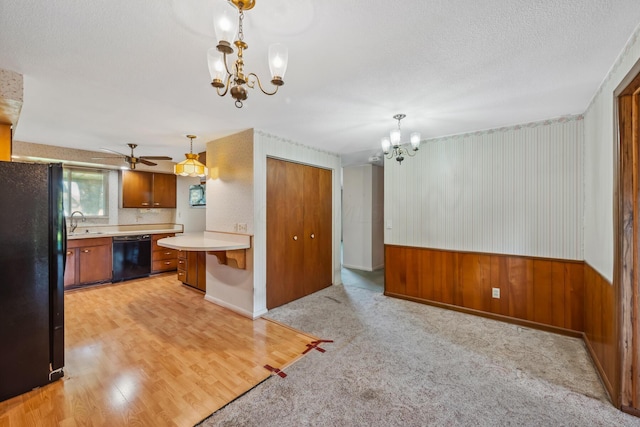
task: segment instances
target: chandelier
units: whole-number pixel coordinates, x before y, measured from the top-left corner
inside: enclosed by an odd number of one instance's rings
[[[381,144],[385,157],[389,159],[394,158],[401,164],[404,159],[404,155],[407,155],[411,157],[415,156],[415,152],[419,149],[421,137],[420,132],[414,132],[410,134],[410,143],[413,153],[406,148],[402,146],[401,137],[401,120],[407,116],[404,114],[397,114],[392,117],[398,121],[397,129],[390,130],[390,137],[382,137]]]
[[[229,90],[237,108],[242,108],[243,101],[247,99],[247,88],[254,89],[256,82],[259,88],[265,95],[274,95],[280,86],[284,84],[283,78],[286,71],[288,59],[288,52],[287,47],[279,43],[270,45],[268,54],[270,71],[272,76],[271,83],[276,87],[270,92],[264,89],[260,80],[255,73],[245,74],[244,68],[243,51],[247,49],[248,45],[244,40],[243,25],[244,11],[252,9],[255,5],[255,0],[229,0],[227,1],[237,8],[239,15],[237,29],[230,8],[225,8],[220,15],[214,18],[215,31],[218,42],[217,47],[209,49],[207,54],[209,70],[212,80],[211,85],[215,87],[219,96],[225,96]],[[234,53],[232,42],[238,50],[236,60],[229,67],[226,56]]]
[[[186,135],[186,137],[190,139],[190,152],[185,155],[186,159],[181,162],[174,165],[174,174],[182,176],[199,177],[205,177],[207,174],[207,169],[205,165],[198,161],[199,155],[197,154],[193,154],[193,140],[198,136],[192,135]]]

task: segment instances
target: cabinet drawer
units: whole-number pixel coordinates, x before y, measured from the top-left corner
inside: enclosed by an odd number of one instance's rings
[[[188,251],[178,250],[178,259],[185,259],[186,261]]]
[[[177,259],[174,259],[170,260],[154,260],[152,263],[152,269],[154,272],[175,270],[177,267]]]
[[[171,233],[167,234],[156,234],[152,235],[152,251],[161,250],[165,250],[168,248],[158,245],[157,241],[160,239],[168,237],[174,237],[176,233]]]
[[[183,270],[178,270],[177,275],[179,280],[183,282],[187,281],[186,280],[186,272]]]
[[[186,272],[187,267],[187,263],[185,258],[178,258],[177,268],[180,269],[185,270]]]
[[[177,259],[177,250],[165,248],[163,248],[160,250],[153,251],[152,256],[152,260],[154,261],[167,260]]]

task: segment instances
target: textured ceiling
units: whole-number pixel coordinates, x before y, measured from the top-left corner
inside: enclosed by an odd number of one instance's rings
[[[205,51],[216,44],[211,20],[215,0],[58,0],[54,1],[4,0],[0,1],[0,67],[24,74],[24,103],[14,138],[21,141],[88,149],[108,148],[125,152],[127,142],[139,144],[139,155],[169,155],[179,162],[189,147],[188,133],[197,134],[193,151],[203,151],[207,140],[252,127],[291,140],[341,154],[349,161],[378,150],[380,138],[396,125],[392,115],[404,112],[403,131],[421,131],[423,139],[535,121],[570,114],[582,113],[640,21],[639,0],[431,0],[409,1],[369,0],[260,0],[245,17],[246,68],[269,80],[266,53],[269,43],[282,42],[289,46],[289,64],[284,86],[272,97],[251,91],[243,109],[235,109],[231,97],[219,98],[210,84]]]

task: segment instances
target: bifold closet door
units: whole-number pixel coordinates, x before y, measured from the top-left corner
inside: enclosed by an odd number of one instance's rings
[[[313,167],[305,166],[304,171],[305,198],[304,205],[304,228],[305,232],[304,249],[305,295],[311,294],[332,284],[332,175],[330,170]]]
[[[267,163],[267,309],[274,308],[304,296],[303,282],[304,256],[303,226],[304,214],[304,188],[302,184],[304,180],[304,170],[294,163],[268,158]]]
[[[274,308],[317,291],[332,284],[332,175],[330,170],[323,169],[275,159],[267,158],[267,309]]]

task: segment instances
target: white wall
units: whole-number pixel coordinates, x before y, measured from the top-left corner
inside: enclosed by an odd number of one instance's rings
[[[583,126],[582,115],[499,129],[424,141],[415,157],[408,158],[400,165],[394,160],[385,160],[385,243],[453,250],[573,259],[582,259],[583,177]]]
[[[383,221],[383,172],[380,166],[368,164],[364,165],[343,167],[342,214],[343,266],[368,271],[372,271],[383,267],[384,263],[383,255],[384,249],[382,219]]]
[[[254,313],[266,313],[266,199],[267,157],[272,157],[324,168],[332,170],[333,190],[333,260],[334,284],[341,284],[340,267],[341,196],[340,187],[340,181],[341,165],[339,156],[335,154],[308,147],[298,143],[259,131],[255,131],[254,136],[254,214],[255,218],[254,253],[255,282]]]
[[[628,84],[625,78],[628,74],[636,75],[639,71],[634,68],[640,57],[640,25],[636,30],[593,98],[585,114],[585,183],[584,260],[609,281],[613,282],[614,260],[614,238],[613,219],[614,193],[614,156],[618,142],[618,136],[616,104],[616,88]]]
[[[247,223],[247,232],[241,234],[254,234],[254,189],[253,130],[248,130],[215,140],[207,143],[207,166],[209,170],[209,176],[206,183],[207,202],[206,213],[206,231],[237,233],[237,223]],[[253,248],[247,252],[247,269],[238,269],[232,266],[219,264],[218,259],[213,255],[207,254],[206,299],[254,319],[263,313],[256,313],[254,305],[254,271]]]
[[[268,156],[307,164],[332,170],[333,187],[334,283],[340,283],[340,178],[340,160],[337,155],[325,152],[274,136],[252,129],[207,143],[207,165],[211,173],[207,181],[207,214],[206,227],[208,231],[236,232],[236,223],[247,223],[247,234],[253,235],[253,247],[247,254],[247,270],[239,270],[229,266],[219,264],[215,257],[207,254],[207,299],[250,317],[256,318],[266,313],[266,168]]]
[[[206,220],[206,207],[191,207],[189,201],[189,187],[192,185],[196,185],[200,184],[200,177],[189,177],[177,176],[177,196],[175,213],[176,223],[183,224],[184,228],[184,232],[199,232],[205,230]]]

